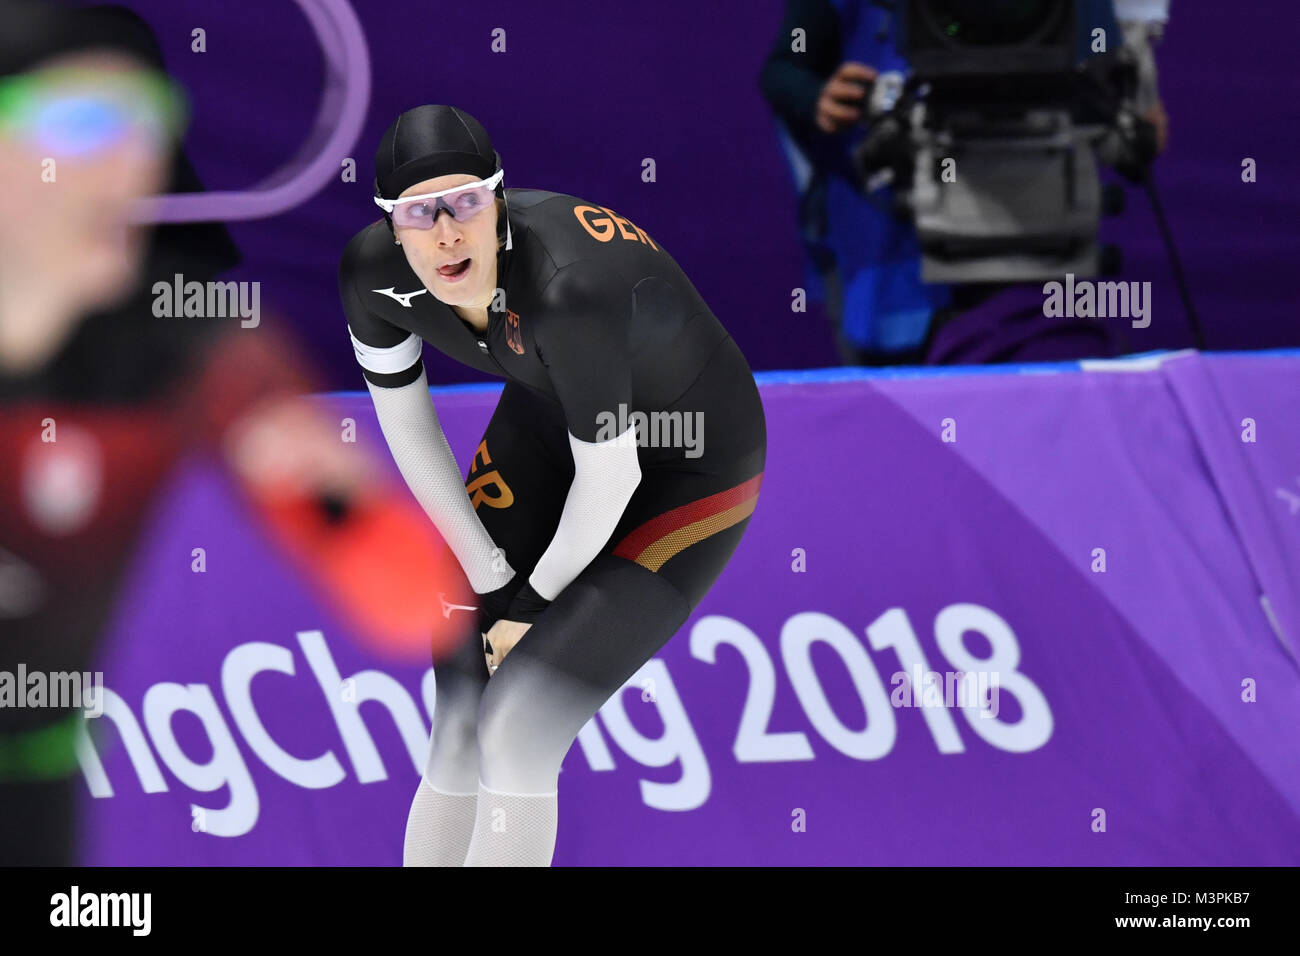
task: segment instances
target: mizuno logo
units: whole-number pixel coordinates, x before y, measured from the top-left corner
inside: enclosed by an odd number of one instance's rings
[[[452,610],[467,610],[471,611],[478,610],[478,606],[467,606],[449,603],[445,599],[445,595],[440,592],[439,596],[442,608],[444,618],[449,618]]]
[[[424,288],[408,293],[397,293],[394,287],[388,287],[390,288],[371,290],[376,293],[385,295],[397,301],[405,308],[411,308],[411,304],[410,300],[415,296],[422,294],[428,291]]]

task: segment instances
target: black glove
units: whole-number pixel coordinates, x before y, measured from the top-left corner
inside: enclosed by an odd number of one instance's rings
[[[522,583],[517,575],[510,581],[493,591],[478,595],[479,602],[479,610],[478,615],[480,632],[486,634],[494,623],[498,620],[508,617],[507,612],[516,593],[520,590]]]
[[[508,620],[532,624],[543,611],[552,603],[540,595],[526,580],[522,587],[518,589],[504,616]]]

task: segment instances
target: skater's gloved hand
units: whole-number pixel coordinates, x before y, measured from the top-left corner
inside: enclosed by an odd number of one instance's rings
[[[512,601],[521,586],[521,582],[516,577],[494,591],[477,595],[479,608],[478,619],[480,634],[486,634],[500,620],[505,617]]]
[[[494,624],[488,632],[483,635],[485,660],[490,674],[494,673],[509,652],[527,632],[531,628],[531,624],[507,620],[500,620]]]

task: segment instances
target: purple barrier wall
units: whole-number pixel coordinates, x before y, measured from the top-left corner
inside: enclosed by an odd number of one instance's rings
[[[1296,664],[1300,507],[1284,494],[1300,492],[1300,354],[1173,355],[1086,367],[1057,365],[952,374],[830,372],[760,375],[771,441],[762,497],[734,562],[682,631],[584,729],[563,764],[556,864],[1298,864],[1300,857],[1300,675]],[[89,864],[399,864],[406,813],[423,763],[433,702],[432,671],[373,658],[276,557],[224,479],[197,461],[171,488],[135,566],[102,663],[110,703],[83,747]],[[452,447],[466,467],[499,390],[477,387],[434,391]],[[385,452],[366,395],[341,393],[320,399],[358,423],[358,440]],[[922,676],[909,707],[897,671],[941,676],[925,695]],[[948,673],[997,680],[996,694],[970,695]],[[207,573],[190,571],[191,548],[207,549]]]

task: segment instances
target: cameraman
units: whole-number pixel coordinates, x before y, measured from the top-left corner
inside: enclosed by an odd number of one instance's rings
[[[990,296],[998,288],[990,286],[953,287],[922,284],[920,250],[914,226],[895,215],[892,186],[865,195],[851,159],[854,150],[868,132],[870,100],[877,77],[886,72],[907,73],[909,66],[899,51],[900,3],[877,0],[789,0],[777,39],[760,72],[760,87],[794,153],[792,164],[809,166],[807,181],[800,188],[799,222],[805,248],[815,269],[807,277],[813,288],[822,282],[839,353],[844,364],[919,364],[926,359],[938,323]],[[1122,37],[1111,0],[1082,0],[1078,7],[1077,60],[1088,57],[1092,30],[1101,27],[1108,37]],[[1161,0],[1129,0],[1128,6],[1167,7]],[[1133,19],[1149,19],[1149,12],[1135,14]]]
[[[1153,48],[1162,40],[1164,28],[1169,18],[1170,0],[1113,0],[1115,14],[1123,34],[1125,43],[1134,53],[1138,68],[1137,108],[1142,118],[1153,124],[1155,131],[1157,152],[1163,152],[1168,142],[1169,120],[1159,93]]]

